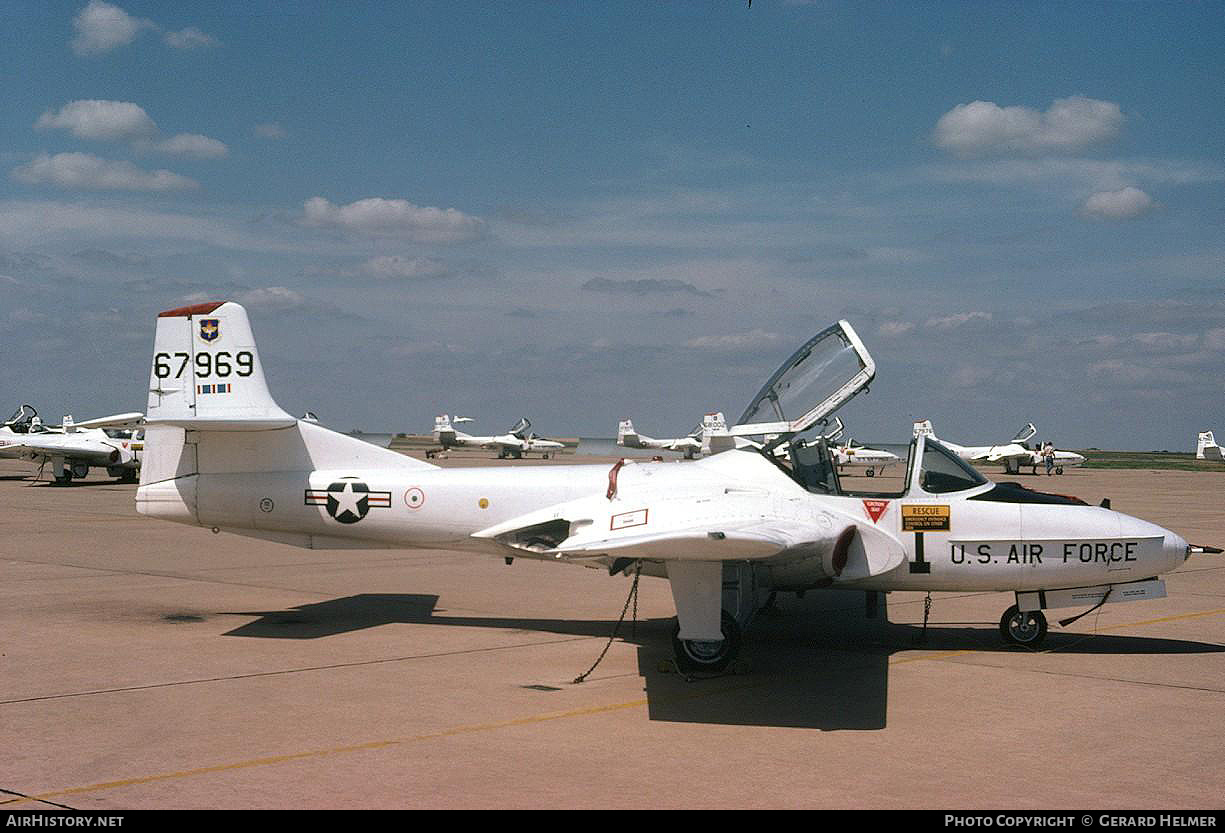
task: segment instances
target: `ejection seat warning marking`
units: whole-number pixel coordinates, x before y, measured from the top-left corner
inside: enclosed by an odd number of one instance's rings
[[[648,509],[644,508],[639,510],[613,515],[610,520],[610,530],[618,530],[638,526],[646,525],[648,522]]]
[[[877,523],[889,506],[889,501],[876,499],[863,499],[863,505],[867,514],[874,523]]]
[[[933,531],[950,531],[950,507],[946,505],[913,504],[901,506],[902,524],[902,530],[918,532]]]

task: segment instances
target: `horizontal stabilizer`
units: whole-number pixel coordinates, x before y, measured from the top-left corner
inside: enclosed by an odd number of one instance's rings
[[[86,428],[132,428],[139,427],[144,421],[144,414],[139,412],[129,412],[77,422],[73,423],[77,429]]]

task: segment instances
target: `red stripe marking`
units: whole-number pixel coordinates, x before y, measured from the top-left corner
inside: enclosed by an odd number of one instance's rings
[[[186,317],[194,315],[207,314],[212,312],[225,303],[225,301],[219,301],[215,302],[206,302],[177,308],[159,313],[159,318],[164,317]]]

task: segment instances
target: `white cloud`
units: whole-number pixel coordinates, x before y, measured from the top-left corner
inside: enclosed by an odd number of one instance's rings
[[[195,27],[188,27],[176,32],[172,31],[164,33],[162,41],[172,48],[181,49],[194,49],[211,47],[218,45],[218,40]]]
[[[925,323],[925,327],[941,331],[948,331],[971,323],[980,322],[984,323],[992,321],[993,317],[992,313],[981,311],[973,311],[942,317],[928,319]]]
[[[228,153],[228,147],[221,141],[202,135],[185,133],[176,135],[168,139],[152,143],[150,147],[155,150],[164,153],[201,159],[225,157]]]
[[[118,6],[99,0],[91,0],[72,21],[76,34],[71,43],[73,51],[79,56],[86,57],[100,55],[131,43],[143,32],[151,30],[162,33],[162,40],[169,47],[182,50],[205,48],[218,45],[218,40],[195,27],[189,27],[176,31],[165,31],[152,20],[132,16]]]
[[[1042,159],[995,159],[967,163],[926,165],[921,168],[920,181],[947,183],[982,183],[999,186],[1061,184],[1070,189],[1083,192],[1087,188],[1097,191],[1119,190],[1136,181],[1144,181],[1177,185],[1225,182],[1225,169],[1213,163],[1196,163],[1174,160],[1152,160],[1140,159],[1108,160],[1046,157]]]
[[[235,300],[245,305],[270,309],[289,309],[301,306],[305,303],[305,298],[300,293],[285,287],[276,286],[255,289],[237,294]]]
[[[115,141],[134,141],[148,138],[156,134],[157,126],[143,109],[134,103],[108,100],[74,100],[65,105],[57,112],[45,111],[35,123],[35,129],[68,129],[76,138]]]
[[[1006,154],[1030,155],[1051,152],[1076,152],[1090,145],[1113,139],[1119,133],[1123,120],[1121,109],[1115,103],[1078,96],[1055,100],[1045,112],[1021,106],[1001,107],[990,101],[977,101],[957,106],[940,118],[933,134],[937,145],[961,157]]]
[[[430,258],[409,258],[395,255],[374,257],[364,263],[361,268],[364,273],[381,279],[427,279],[443,277],[453,272],[443,262]]]
[[[98,0],[90,0],[89,4],[73,19],[73,28],[77,32],[71,43],[72,48],[78,56],[98,55],[132,42],[144,29],[156,29],[156,24],[149,20],[133,17],[117,6]]]
[[[402,199],[367,198],[345,205],[337,205],[322,197],[313,197],[304,203],[303,224],[316,227],[329,226],[375,235],[389,235],[426,243],[453,243],[473,240],[484,234],[485,224],[482,220],[453,209],[419,206]]]
[[[685,346],[691,348],[714,349],[749,347],[775,343],[781,337],[779,333],[765,331],[759,328],[744,332],[696,337],[685,342]]]
[[[1118,190],[1098,192],[1090,196],[1083,205],[1084,213],[1102,219],[1115,220],[1133,219],[1147,214],[1153,208],[1153,200],[1146,192],[1134,187],[1128,186]]]
[[[200,134],[182,133],[166,139],[154,140],[160,129],[144,109],[135,103],[109,100],[76,100],[70,102],[55,112],[49,110],[43,113],[35,123],[35,129],[66,129],[79,139],[111,141],[125,141],[140,149],[150,149],[169,154],[199,158],[219,158],[227,155],[229,149],[223,142]]]
[[[961,365],[954,370],[950,378],[953,384],[958,387],[965,388],[976,387],[992,378],[995,374],[992,370],[983,367],[968,365]]]
[[[894,337],[903,335],[913,330],[915,325],[911,322],[899,321],[887,321],[878,326],[878,333],[883,336],[890,337]]]
[[[274,140],[286,138],[287,132],[277,123],[270,122],[258,124],[253,128],[254,135],[259,138]]]
[[[54,155],[42,154],[28,164],[12,170],[13,177],[28,184],[51,184],[63,188],[107,190],[163,191],[190,189],[199,186],[195,181],[166,170],[145,171],[128,162],[107,160],[86,153],[62,153]]]

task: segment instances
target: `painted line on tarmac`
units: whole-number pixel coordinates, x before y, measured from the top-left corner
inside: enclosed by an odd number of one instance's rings
[[[1225,614],[1225,608],[1181,614],[1128,623],[1123,623],[1110,625],[1110,630],[1122,628],[1134,628],[1180,620]],[[934,654],[929,654],[913,657],[891,660],[888,665],[897,665],[926,660],[938,661],[975,653],[980,653],[982,649],[965,649]],[[1086,638],[1110,635],[1106,633],[1095,632],[1088,634],[1083,634]],[[1044,653],[1042,650],[1034,653]],[[1052,653],[1059,652],[1055,649]]]
[[[17,799],[0,800],[0,805],[22,800],[42,801],[67,796],[142,785],[157,782],[280,764],[358,752],[379,750],[404,745],[482,732],[533,725],[553,721],[601,715],[647,706],[651,703],[649,697],[634,700],[477,724],[463,725],[407,737],[377,741],[275,756],[269,756],[231,763],[142,776],[50,791]],[[765,680],[722,687],[715,690],[665,698],[669,701],[695,699],[766,685]]]

